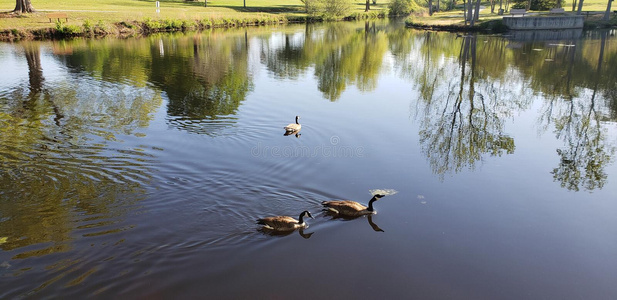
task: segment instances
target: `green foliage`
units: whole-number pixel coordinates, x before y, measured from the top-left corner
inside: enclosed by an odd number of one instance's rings
[[[348,15],[352,8],[352,0],[326,0],[324,16],[328,18],[337,18]]]
[[[414,0],[392,0],[388,6],[389,10],[389,14],[394,16],[399,15],[409,15],[415,12],[419,12],[423,10],[418,3]]]
[[[306,12],[308,14],[311,16],[316,16],[321,14],[324,10],[324,1],[322,0],[303,0],[302,2],[304,3]]]
[[[312,17],[321,17],[325,20],[334,20],[349,15],[352,9],[352,0],[303,0],[307,14]]]
[[[479,28],[483,31],[490,31],[496,33],[503,33],[508,31],[508,27],[505,25],[501,19],[496,19],[498,20],[495,20],[483,22],[479,24]]]
[[[557,0],[531,0],[530,9],[531,10],[538,11],[549,10],[552,8],[556,7]],[[511,8],[519,9],[528,7],[527,6],[527,0],[513,0]]]
[[[82,31],[81,27],[74,25],[65,25],[64,22],[60,21],[56,21],[56,27],[55,25],[56,33],[57,34],[61,36],[74,36],[79,34],[83,32]]]
[[[457,5],[457,0],[442,0],[440,7],[440,11],[447,11],[454,10],[456,5]]]
[[[83,28],[83,32],[92,34],[94,30],[93,22],[87,19],[85,20],[84,21],[82,26]]]
[[[387,11],[383,10],[379,10],[381,11],[373,11],[358,13],[360,12],[355,12],[345,18],[348,20],[353,20],[372,19],[383,18],[387,17]]]
[[[131,29],[135,29],[136,27],[135,25],[129,22],[123,21],[119,23],[121,25],[127,28]]]
[[[145,20],[144,18],[143,24],[148,31],[157,31],[163,28],[163,25],[157,20],[153,20],[150,18],[146,18]]]

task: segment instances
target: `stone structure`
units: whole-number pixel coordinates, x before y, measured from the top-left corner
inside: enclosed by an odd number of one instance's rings
[[[509,28],[515,30],[524,30],[547,29],[551,30],[556,29],[564,29],[583,28],[584,18],[583,16],[578,15],[576,16],[555,16],[521,17],[516,17],[504,16],[503,19],[504,24]]]

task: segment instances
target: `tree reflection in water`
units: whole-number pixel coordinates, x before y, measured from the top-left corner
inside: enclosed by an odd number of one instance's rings
[[[528,55],[546,44],[517,42],[517,51],[510,50],[506,39],[477,36],[468,36],[460,39],[458,52],[452,48],[452,35],[426,32],[418,40],[420,45],[418,49],[396,43],[391,45],[398,61],[398,68],[402,75],[415,81],[421,98],[412,111],[421,122],[420,141],[434,172],[442,176],[447,173],[475,168],[485,155],[496,156],[513,153],[515,149],[515,140],[504,131],[504,122],[514,114],[530,108],[536,93],[542,93],[547,100],[539,123],[541,132],[554,129],[558,139],[564,140],[566,147],[557,150],[560,160],[559,166],[552,171],[555,180],[564,187],[572,190],[601,188],[606,181],[605,167],[611,163],[615,152],[615,145],[606,140],[606,131],[602,125],[603,121],[615,122],[615,72],[602,67],[605,61],[616,62],[617,50],[611,44],[611,51],[606,51],[606,32],[600,33],[596,40],[584,40],[590,45],[583,45],[574,41],[566,41],[562,44],[549,44],[547,51],[539,55]],[[409,54],[415,51],[420,54],[417,60],[409,60]],[[604,102],[599,107],[599,94]]]
[[[153,158],[138,149],[120,149],[113,145],[119,135],[132,135],[137,128],[148,126],[151,114],[161,103],[160,95],[146,89],[124,94],[121,83],[99,86],[90,81],[79,78],[82,74],[72,77],[68,75],[66,81],[47,84],[41,62],[42,45],[36,42],[22,43],[25,58],[29,70],[27,83],[19,83],[7,97],[0,97],[0,154],[2,165],[0,172],[1,198],[14,200],[0,202],[1,220],[0,237],[8,237],[0,246],[4,251],[18,250],[13,258],[22,259],[70,250],[77,235],[86,237],[119,232],[126,229],[127,224],[122,224],[122,219],[130,204],[140,200],[145,192],[141,184],[149,180],[148,163]]]
[[[513,101],[507,84],[490,77],[490,71],[478,69],[477,36],[470,36],[460,39],[460,49],[457,60],[444,61],[434,53],[443,41],[444,36],[426,33],[423,40],[421,69],[413,71],[412,77],[417,80],[422,98],[418,105],[416,112],[421,121],[420,142],[434,172],[441,176],[450,172],[458,172],[466,168],[473,169],[485,154],[496,156],[513,153],[515,149],[514,139],[503,132],[503,120],[511,114],[513,108],[523,108],[530,105],[530,100]],[[483,53],[482,59],[492,57],[487,53]],[[488,43],[501,43],[496,38]],[[460,75],[451,78],[452,73]]]

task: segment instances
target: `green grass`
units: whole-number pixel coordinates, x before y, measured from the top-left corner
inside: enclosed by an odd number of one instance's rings
[[[53,12],[64,12],[68,14],[69,18],[65,25],[72,25],[81,26],[86,22],[112,24],[123,22],[142,21],[147,18],[154,19],[182,20],[233,19],[264,18],[269,15],[282,16],[293,18],[302,18],[306,16],[303,3],[299,0],[246,0],[246,9],[243,5],[243,0],[216,0],[208,1],[208,7],[204,7],[204,0],[197,2],[176,0],[160,1],[160,11],[156,12],[155,1],[151,0],[96,0],[92,1],[74,0],[57,1],[47,0],[33,0],[32,4],[38,12],[15,17],[6,13],[13,10],[15,5],[14,1],[7,0],[0,3],[0,29],[5,30],[15,29],[20,30],[29,30],[49,28],[55,28],[55,23],[46,18],[46,13]],[[377,5],[371,5],[372,11],[379,11],[387,9],[387,2],[379,0]],[[357,1],[353,13],[360,13],[364,11],[364,1]]]
[[[25,32],[46,32],[56,30],[65,35],[77,35],[81,33],[112,33],[116,31],[139,31],[139,27],[146,24],[147,32],[161,30],[181,30],[217,26],[232,26],[243,25],[247,23],[271,23],[280,20],[305,20],[304,5],[300,0],[246,0],[246,9],[243,5],[243,0],[213,0],[208,2],[208,7],[204,7],[204,1],[165,0],[160,2],[159,12],[157,12],[154,0],[96,0],[92,1],[74,0],[33,0],[33,6],[38,12],[33,14],[15,15],[10,13],[16,4],[11,0],[5,0],[0,3],[0,32],[9,33],[14,36],[26,36]],[[453,11],[436,13],[432,16],[413,16],[413,22],[438,25],[459,25],[463,23],[461,8]],[[358,20],[367,17],[383,16],[387,9],[390,0],[378,0],[376,5],[372,5],[370,14],[364,14],[365,0],[354,0],[353,11],[349,14]],[[606,0],[585,0],[583,11],[604,11],[606,7]],[[49,21],[46,14],[52,12],[65,12],[69,20],[58,25],[55,20]],[[502,18],[495,14],[491,14],[489,4],[485,1],[481,16],[481,21]],[[571,0],[563,4],[567,12],[571,11]],[[420,4],[425,4],[423,0],[418,0]],[[612,8],[617,11],[617,4]]]

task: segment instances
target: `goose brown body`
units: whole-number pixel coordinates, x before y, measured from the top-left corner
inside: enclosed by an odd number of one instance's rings
[[[369,207],[365,206],[357,202],[348,200],[341,200],[325,201],[321,204],[330,211],[343,216],[353,217],[371,214],[376,214],[372,206],[373,202],[384,196],[382,195],[375,195],[369,202]]]
[[[265,229],[275,230],[280,231],[288,231],[297,229],[307,227],[307,223],[302,219],[306,215],[313,218],[311,214],[307,211],[303,211],[300,215],[298,220],[288,216],[277,216],[262,218],[257,220],[257,224],[263,225]]]
[[[298,116],[296,116],[296,123],[291,123],[284,127],[284,129],[288,132],[293,132],[298,131],[301,129],[301,125],[298,121],[300,117]]]

